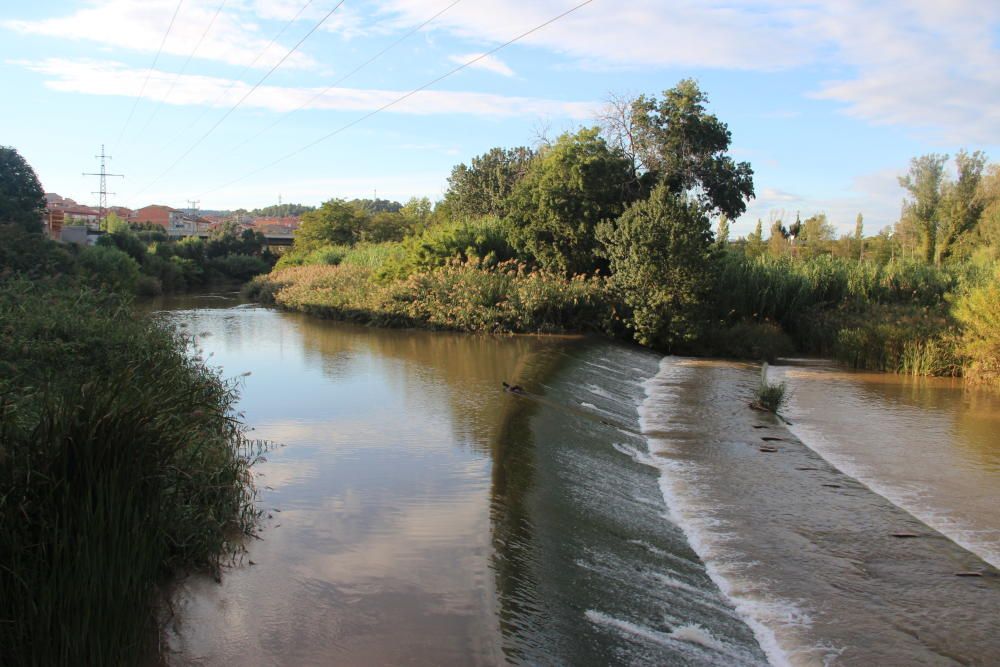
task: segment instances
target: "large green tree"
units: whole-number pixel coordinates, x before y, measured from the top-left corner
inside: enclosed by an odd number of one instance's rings
[[[360,240],[363,230],[368,226],[370,215],[362,208],[340,199],[332,199],[322,204],[319,209],[306,212],[301,216],[299,228],[296,232],[294,243],[296,250],[312,250],[327,245],[352,244]]]
[[[517,147],[509,149],[494,148],[482,155],[473,158],[468,165],[460,164],[454,167],[449,178],[449,188],[445,196],[445,206],[454,217],[476,218],[486,215],[505,216],[508,209],[508,199],[517,183],[525,176],[535,155],[534,151],[526,147]]]
[[[41,232],[43,228],[43,217],[46,207],[45,195],[35,172],[15,148],[0,146],[0,224],[15,224],[30,232]]]
[[[731,134],[727,125],[705,109],[707,98],[693,79],[686,79],[664,92],[662,98],[641,96],[632,102],[630,130],[633,136],[628,143],[633,144],[642,167],[654,181],[662,183],[674,194],[684,193],[696,200],[706,213],[723,213],[733,219],[745,212],[747,201],[754,196],[752,167],[746,162],[737,162],[727,154],[731,143]]]
[[[912,159],[908,174],[899,178],[900,185],[909,192],[910,198],[904,203],[903,210],[904,227],[912,230],[920,247],[920,252],[925,261],[930,262],[934,261],[936,255],[937,233],[937,226],[942,186],[945,180],[944,168],[949,156],[941,154],[929,154]]]
[[[939,208],[934,260],[938,264],[950,257],[956,245],[974,230],[984,209],[985,201],[980,195],[980,184],[986,164],[986,157],[980,150],[970,153],[961,149],[955,157],[957,176],[955,180],[947,180],[943,183]]]
[[[712,285],[711,260],[713,241],[710,221],[698,202],[672,192],[668,186],[662,184],[655,188],[648,199],[635,202],[615,221],[605,221],[596,230],[612,272],[610,282],[633,312],[629,323],[639,343],[670,350],[697,337],[703,321],[703,307]]]
[[[611,149],[595,127],[560,136],[554,143],[544,148],[531,164],[526,175],[517,183],[509,199],[509,212],[507,220],[511,245],[520,253],[545,269],[571,275],[591,272],[603,267],[603,261],[595,252],[597,245],[593,231],[601,220],[617,218],[624,210],[628,197],[626,185],[630,178],[627,160],[619,153]]]

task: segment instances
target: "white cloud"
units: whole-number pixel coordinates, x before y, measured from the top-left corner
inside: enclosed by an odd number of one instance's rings
[[[788,33],[786,29],[797,14],[795,9],[774,12],[760,11],[749,3],[717,0],[683,0],[667,4],[660,0],[633,0],[628,3],[595,2],[525,38],[521,43],[552,50],[585,60],[610,65],[721,67],[739,69],[769,69],[793,65],[799,59],[796,35]],[[570,0],[479,0],[458,5],[437,20],[433,26],[470,40],[501,43],[550,19],[576,4]],[[441,0],[381,0],[381,12],[411,24],[423,20]]]
[[[941,140],[952,142],[1000,143],[1000,51],[997,47],[996,33],[1000,18],[1000,4],[956,0],[949,2],[872,3],[854,0],[840,3],[826,15],[817,18],[816,29],[834,44],[836,59],[854,68],[854,76],[823,83],[813,96],[843,103],[847,114],[878,124],[897,125],[930,129]]]
[[[595,2],[526,38],[521,43],[572,56],[581,67],[660,67],[765,71],[820,65],[845,74],[815,87],[813,96],[842,104],[845,113],[872,123],[925,128],[949,142],[1000,143],[1000,52],[996,35],[1000,24],[1000,3],[975,0],[910,0],[821,2],[817,0],[715,0],[693,1],[633,0],[629,3]],[[457,6],[435,22],[435,26],[463,38],[493,45],[503,42],[573,6],[572,0],[484,0]],[[381,11],[411,22],[427,14],[427,0],[381,0]]]
[[[142,52],[157,53],[177,4],[174,0],[145,0],[141,2],[126,0],[101,0],[66,16],[32,21],[8,20],[0,23],[4,27],[18,32],[74,40],[85,40]],[[291,48],[277,43],[269,45],[273,35],[265,34],[240,11],[226,9],[220,13],[199,49],[196,57],[236,65],[250,65],[258,57],[255,67],[270,68]],[[218,7],[216,0],[192,0],[182,5],[163,48],[163,53],[186,56],[192,52]],[[311,68],[317,65],[312,58],[297,51],[285,61],[283,68]]]
[[[426,90],[414,95],[387,110],[396,113],[427,115],[432,114],[466,114],[495,117],[552,115],[580,120],[592,119],[599,105],[588,102],[565,101],[470,92]],[[46,76],[45,86],[60,91],[115,96],[135,94],[146,75],[146,70],[132,69],[118,62],[83,60],[48,59],[40,62],[10,61]],[[310,109],[365,112],[377,109],[393,101],[408,91],[352,88],[333,88],[316,97],[322,88],[261,86],[243,103],[242,107],[264,109],[277,112],[293,111],[303,105]],[[251,89],[249,84],[221,78],[196,75],[182,75],[167,99],[175,74],[155,70],[150,76],[142,97],[175,105],[214,105],[227,108]],[[231,85],[232,89],[224,99],[219,99]]]
[[[473,63],[468,68],[474,68],[481,69],[508,77],[514,76],[514,71],[505,63],[494,55],[483,56],[480,52],[461,55],[452,55],[448,59],[457,64],[464,64],[478,58],[480,59]]]

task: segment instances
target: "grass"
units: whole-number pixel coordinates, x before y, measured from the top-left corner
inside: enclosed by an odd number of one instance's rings
[[[750,406],[756,409],[777,414],[787,401],[787,386],[785,382],[777,383],[769,382],[767,377],[768,363],[763,363],[761,369],[761,374],[760,381],[757,387],[754,391],[754,399]]]
[[[473,262],[454,262],[439,268],[415,273],[403,279],[377,279],[372,269],[363,266],[344,263],[338,266],[307,266],[286,268],[257,278],[246,288],[249,296],[287,308],[323,317],[356,321],[384,326],[421,327],[485,333],[523,333],[603,330],[613,318],[614,312],[603,280],[595,277],[578,277],[570,279],[539,271],[530,272],[516,262],[505,262],[489,268]]]
[[[251,532],[257,517],[250,467],[257,452],[234,411],[236,388],[189,354],[188,342],[176,333],[133,315],[128,304],[115,296],[77,287],[57,286],[15,278],[0,283],[0,526],[0,665],[135,664],[155,650],[157,586],[179,572],[197,568],[214,573],[240,553],[240,537]]]

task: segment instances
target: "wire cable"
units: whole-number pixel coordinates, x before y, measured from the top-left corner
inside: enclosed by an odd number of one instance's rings
[[[214,108],[227,97],[229,93],[249,70],[253,68],[264,54],[268,52],[287,30],[292,25],[296,22],[305,10],[312,4],[314,0],[307,0],[298,11],[254,58],[229,84],[213,101],[206,106],[198,117],[179,132],[173,135],[171,139],[160,148],[159,153],[174,145],[180,137],[197,124]]]
[[[142,135],[149,126],[152,121],[165,100],[169,99],[179,79],[186,71],[191,61],[198,51],[228,0],[222,0],[205,29],[198,40],[194,48],[188,56],[179,72],[175,75],[167,92],[157,103],[143,127],[138,134]]]
[[[114,144],[116,148],[120,142],[135,112],[137,106],[144,92],[152,73],[155,68],[164,46],[171,31],[184,0],[179,0],[166,31],[151,65],[147,71],[146,76],[141,87],[138,95],[135,99],[129,114]]]
[[[585,0],[560,14],[526,31],[490,50],[466,62],[362,116],[291,152],[259,168],[247,173],[220,186],[205,191],[197,196],[200,198],[235,184],[289,159],[323,142],[434,85],[485,58],[569,15],[594,1],[595,0]]]
[[[230,151],[235,151],[269,131],[292,115],[308,107],[331,90],[376,60],[402,42],[429,24],[461,2],[463,0],[454,0],[454,1],[371,57],[370,58],[336,80],[323,90],[295,109],[284,113],[273,122],[248,138],[235,145]]]
[[[221,117],[179,157],[151,182],[137,191],[135,195],[140,194],[157,182],[173,169],[210,135],[272,74],[335,12],[343,5],[346,0],[339,0],[335,6],[317,23],[247,92]]]

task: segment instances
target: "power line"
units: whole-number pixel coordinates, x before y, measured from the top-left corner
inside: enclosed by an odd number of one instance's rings
[[[264,134],[282,122],[288,117],[309,106],[332,89],[372,63],[393,48],[429,24],[461,2],[463,0],[455,0],[448,5],[389,45],[332,83],[326,88],[295,109],[281,115],[272,123],[253,135],[234,146],[231,150],[234,151]]]
[[[157,103],[142,129],[139,132],[139,136],[147,129],[165,100],[169,98],[181,76],[186,72],[188,66],[193,58],[200,48],[205,38],[211,29],[228,0],[222,0],[205,29],[198,40],[194,48],[188,56],[179,72],[175,75],[167,92]]]
[[[200,198],[230,186],[268,169],[309,149],[401,102],[470,66],[483,59],[538,31],[593,2],[595,0],[585,0],[560,14],[524,32],[496,47],[462,64],[426,83],[406,93],[376,109],[279,158],[261,167],[222,185],[199,194]]]
[[[308,7],[312,4],[314,0],[307,0],[298,11],[254,58],[230,83],[214,100],[205,107],[200,115],[187,126],[173,136],[160,150],[164,150],[175,144],[178,138],[201,121],[215,106],[223,100],[249,70],[253,68],[263,55],[269,51],[287,30],[290,26],[294,24]]]
[[[155,68],[164,46],[171,31],[184,0],[179,0],[166,31],[151,65],[147,72],[139,93],[135,100],[125,123],[122,128],[116,141],[114,146],[118,146],[133,116],[150,78],[151,74]]]
[[[99,190],[91,193],[99,195],[99,222],[103,223],[106,214],[107,204],[107,186],[106,181],[107,177],[125,177],[121,174],[114,174],[106,172],[106,160],[110,160],[111,156],[106,155],[103,143],[101,149],[101,153],[94,157],[100,160],[100,171],[95,173],[83,173],[84,176],[99,176]]]
[[[137,196],[157,182],[185,158],[222,124],[270,75],[308,39],[346,0],[339,0],[335,6],[318,22],[246,93],[207,131],[198,139],[178,158],[151,182],[135,193]]]

